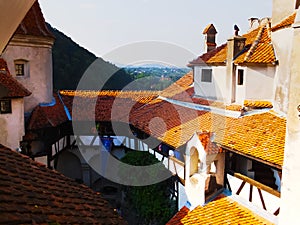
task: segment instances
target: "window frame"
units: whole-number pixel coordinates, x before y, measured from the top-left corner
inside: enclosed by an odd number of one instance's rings
[[[204,69],[204,67],[201,71],[201,82],[210,83],[212,83],[212,69],[206,69],[208,68]]]
[[[12,112],[12,104],[11,99],[0,99],[0,114],[11,114]]]
[[[238,69],[237,72],[237,85],[239,86],[243,86],[245,82],[245,73],[244,69]]]
[[[14,60],[15,74],[16,77],[28,77],[29,75],[29,61],[24,59],[16,59],[18,60]],[[20,68],[21,67],[23,68]]]

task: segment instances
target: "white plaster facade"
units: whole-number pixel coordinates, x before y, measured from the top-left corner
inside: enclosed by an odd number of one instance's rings
[[[194,208],[200,205],[205,205],[205,191],[208,191],[209,187],[210,178],[212,175],[216,177],[216,183],[222,187],[224,183],[225,153],[211,154],[208,155],[203,146],[199,138],[196,132],[187,144],[185,155],[185,185],[179,196],[185,196],[191,205],[191,208]],[[212,163],[215,167],[215,171],[211,171]]]
[[[227,95],[228,95],[226,87],[226,67],[224,66],[212,66],[214,67],[206,66],[195,66],[194,69],[194,87],[195,95],[206,99],[211,99],[223,101],[225,100]],[[202,70],[205,69],[211,69],[212,71],[212,81],[210,82],[202,82],[201,80],[202,74]]]
[[[293,32],[293,28],[287,28],[272,32],[272,41],[276,54],[277,59],[278,57],[279,64],[276,68],[276,73],[274,81],[274,105],[275,109],[282,112],[287,113],[288,103],[288,89],[290,81],[290,77],[286,75],[290,73],[290,63],[292,44]]]
[[[236,103],[243,104],[245,99],[250,100],[266,100],[273,101],[275,71],[276,67],[272,66],[268,66],[260,67],[259,66],[253,67],[243,67],[237,66],[236,71],[236,78],[239,69],[244,71],[244,81],[242,85],[238,85],[238,79],[236,79],[235,84],[236,89],[235,93],[235,97]]]
[[[194,85],[195,95],[202,98],[215,100],[227,102],[230,99],[234,99],[234,103],[243,104],[244,100],[266,100],[273,101],[274,97],[274,83],[276,67],[274,66],[258,66],[246,67],[236,66],[233,72],[232,71],[233,76],[232,81],[233,83],[231,87],[233,90],[231,91],[229,90],[230,86],[226,85],[226,66],[194,66]],[[212,82],[205,82],[201,81],[202,69],[212,69]],[[243,84],[241,85],[238,84],[238,70],[244,70],[244,75]]]
[[[25,133],[24,126],[24,102],[23,98],[13,98],[12,100],[11,98],[11,103],[12,113],[4,114],[0,114],[0,126],[1,130],[0,135],[0,143],[14,150],[15,150],[20,146],[20,142],[22,138]]]
[[[52,66],[52,52],[53,38],[38,37],[19,35],[15,35],[10,42],[2,56],[6,61],[10,72],[14,78],[29,90],[32,94],[24,99],[25,112],[31,112],[35,106],[36,106],[40,103],[48,103],[52,101],[53,91],[53,80],[52,75],[53,71]],[[16,76],[15,69],[15,60],[22,60],[27,62],[27,70],[24,76]]]
[[[281,208],[279,222],[280,225],[289,224],[295,224],[299,222],[300,183],[299,179],[300,167],[299,161],[300,155],[299,149],[300,143],[300,112],[299,108],[300,102],[300,69],[299,65],[300,57],[300,11],[298,8],[296,19],[292,29],[293,37],[287,41],[291,42],[291,51],[287,62],[290,68],[286,73],[280,75],[285,77],[289,80],[289,84],[284,87],[287,89],[288,100],[287,115],[287,128],[285,144],[285,151],[282,176],[281,199]]]

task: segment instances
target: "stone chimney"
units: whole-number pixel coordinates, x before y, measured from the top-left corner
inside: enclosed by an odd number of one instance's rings
[[[235,67],[233,63],[234,58],[242,51],[245,46],[245,44],[246,38],[243,37],[238,35],[239,30],[238,26],[234,25],[235,34],[232,38],[228,39],[227,44],[227,68],[226,77],[227,75],[226,82],[227,94],[226,99],[226,103],[231,103],[235,102],[235,82],[236,84],[235,75],[236,71]]]
[[[208,52],[216,48],[216,36],[217,32],[216,29],[213,24],[209,24],[204,30],[203,33],[205,36],[205,46],[204,44],[205,48],[204,51],[207,52]]]

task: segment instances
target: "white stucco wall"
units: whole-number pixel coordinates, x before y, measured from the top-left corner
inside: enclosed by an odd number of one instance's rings
[[[279,64],[276,70],[276,75],[274,81],[274,108],[279,111],[287,113],[288,103],[288,91],[290,79],[289,75],[290,71],[290,63],[289,63],[291,55],[292,43],[293,32],[292,28],[287,28],[272,33],[272,41],[276,54],[277,60],[278,58]]]
[[[273,97],[273,95],[275,71],[276,70],[274,66],[270,66],[266,67],[237,67],[237,69],[244,69],[244,84],[242,85],[237,85],[237,80],[236,83],[236,102],[240,104],[242,104],[243,103],[245,99],[251,100],[268,100],[272,101]]]
[[[290,70],[286,77],[290,76],[290,84],[288,87],[288,94],[287,123],[284,158],[282,178],[281,197],[281,209],[279,215],[280,219],[279,225],[292,224],[299,224],[300,190],[300,183],[299,179],[300,169],[299,159],[300,155],[299,149],[300,143],[300,113],[298,109],[300,102],[300,69],[299,65],[300,57],[300,9],[298,9],[296,20],[294,26],[294,32],[293,37],[289,40],[292,44],[291,57],[289,61]]]
[[[295,10],[296,0],[273,0],[272,15],[272,21],[273,25],[275,25],[277,24],[286,17],[288,16]]]
[[[53,91],[52,70],[52,51],[50,46],[19,46],[14,44],[10,44],[4,52],[3,57],[7,62],[10,73],[33,94],[25,98],[25,112],[30,112],[36,106],[40,103],[51,102],[52,98]],[[16,77],[15,74],[14,61],[18,59],[23,59],[29,61],[29,76],[21,77]]]
[[[195,95],[201,97],[203,97],[207,99],[214,99],[222,101],[226,98],[228,91],[227,93],[226,86],[226,67],[224,66],[204,67],[202,66],[195,66],[194,71],[195,74],[194,79],[194,83]],[[201,82],[201,79],[202,69],[212,69],[212,82]]]
[[[22,98],[17,98],[19,99],[12,99],[12,113],[10,114],[0,114],[0,130],[1,128],[0,137],[0,142],[1,144],[14,150],[20,146],[20,141],[21,141],[25,131],[24,130],[24,102]]]

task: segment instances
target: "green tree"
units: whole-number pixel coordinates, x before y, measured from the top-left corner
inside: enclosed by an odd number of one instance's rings
[[[139,186],[137,187],[133,186],[127,187],[129,186],[124,187],[124,191],[126,196],[126,204],[134,210],[128,210],[131,212],[136,212],[137,215],[134,216],[138,218],[137,224],[154,225],[162,225],[169,221],[176,212],[176,207],[175,202],[171,200],[169,190],[171,181],[167,180],[159,183],[146,186]],[[153,155],[147,152],[133,151],[128,153],[123,157],[121,161],[127,164],[138,166],[145,166],[154,164],[161,163],[161,169],[166,170],[163,164],[156,159]],[[124,217],[126,218],[126,214]]]

